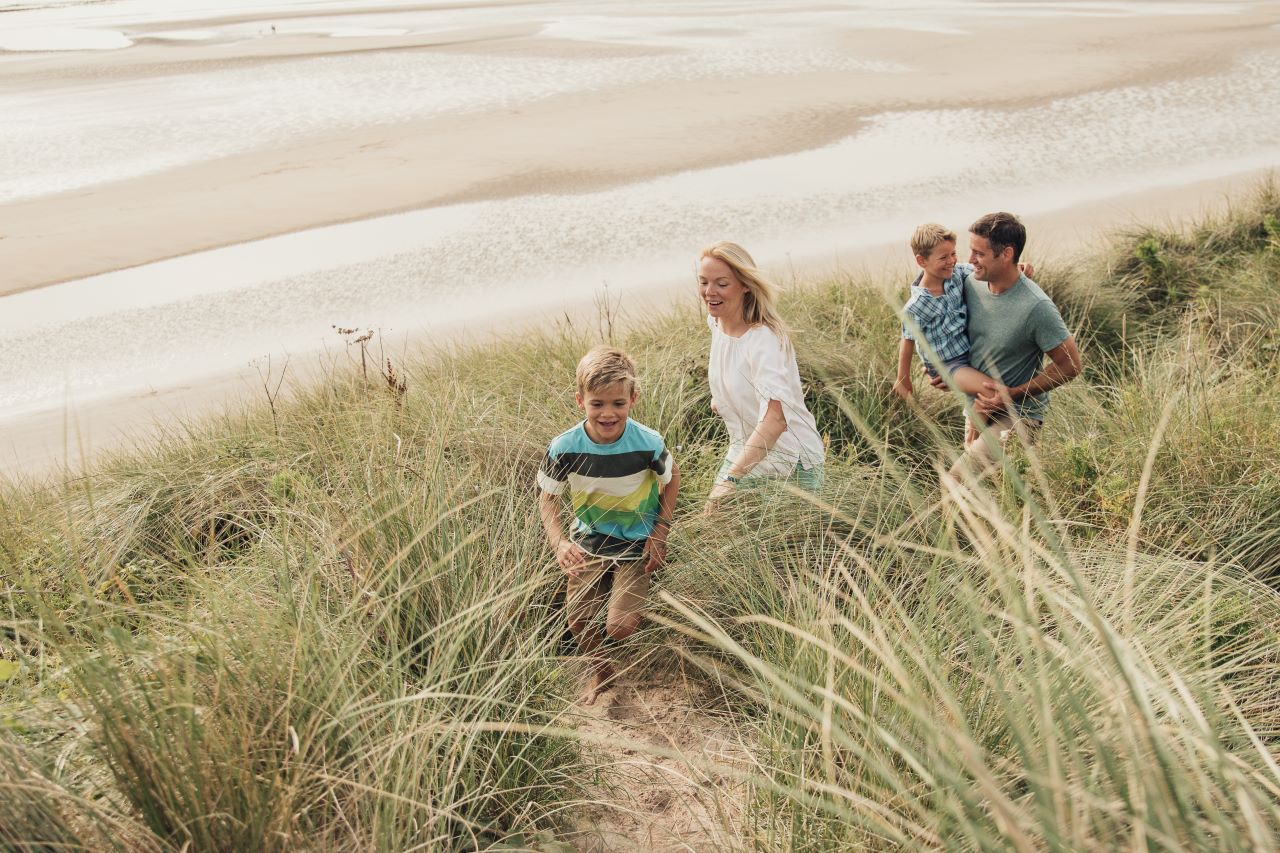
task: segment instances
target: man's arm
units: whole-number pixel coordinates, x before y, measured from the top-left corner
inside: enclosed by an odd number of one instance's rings
[[[914,355],[915,344],[913,340],[902,338],[900,342],[897,377],[892,390],[904,399],[912,397],[914,390],[910,377],[910,368]]]
[[[1073,335],[1068,337],[1065,341],[1047,352],[1051,362],[1049,366],[1021,385],[1009,387],[994,381],[985,382],[985,390],[977,395],[974,407],[979,414],[990,414],[1004,408],[1007,400],[1016,402],[1028,397],[1054,389],[1076,378],[1082,370],[1082,359]]]
[[[539,498],[539,512],[548,542],[556,556],[557,562],[563,569],[570,573],[585,563],[585,555],[581,548],[563,536],[559,511],[559,497],[542,491]]]
[[[645,554],[649,557],[644,567],[645,574],[651,574],[665,563],[667,540],[672,520],[680,482],[680,474],[678,466],[673,459],[671,480],[661,490],[658,518],[645,546]]]

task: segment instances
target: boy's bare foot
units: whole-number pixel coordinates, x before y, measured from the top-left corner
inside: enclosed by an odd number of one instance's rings
[[[599,664],[594,669],[592,674],[579,698],[580,705],[588,706],[593,705],[600,694],[609,688],[616,674],[612,667],[608,664]]]

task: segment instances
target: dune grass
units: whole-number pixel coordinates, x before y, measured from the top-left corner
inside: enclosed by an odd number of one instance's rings
[[[628,652],[670,647],[737,688],[734,723],[756,751],[750,767],[723,768],[746,782],[749,822],[733,829],[742,846],[763,849],[1275,849],[1280,812],[1277,632],[1280,628],[1280,402],[1277,337],[1280,196],[1270,184],[1224,217],[1188,228],[1121,235],[1107,255],[1046,267],[1040,277],[1083,340],[1087,375],[1057,393],[1038,448],[1012,452],[998,480],[940,492],[934,465],[959,442],[958,404],[932,393],[908,408],[892,398],[897,323],[890,303],[899,283],[833,280],[790,292],[785,302],[812,407],[831,448],[827,487],[814,498],[779,487],[744,496],[710,519],[698,514],[723,448],[722,426],[708,411],[705,327],[690,309],[618,336],[643,367],[638,419],[662,431],[684,470],[684,492],[650,627]],[[0,668],[0,845],[8,849],[556,849],[600,771],[591,745],[574,738],[570,701],[582,669],[563,643],[558,575],[535,519],[533,474],[548,439],[574,421],[572,367],[601,330],[567,324],[552,331],[397,365],[408,390],[348,366],[284,399],[182,427],[148,450],[114,458],[83,478],[0,492],[4,622]]]

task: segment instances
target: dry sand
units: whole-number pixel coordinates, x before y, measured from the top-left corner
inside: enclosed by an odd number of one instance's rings
[[[633,850],[660,851],[716,851],[746,849],[746,788],[740,776],[752,770],[752,745],[743,741],[741,729],[732,724],[732,707],[742,700],[707,678],[707,674],[676,659],[667,664],[653,661],[673,656],[661,651],[655,658],[632,661],[592,707],[577,706],[572,721],[604,769],[587,802],[573,810],[573,828],[565,837],[581,853]]]

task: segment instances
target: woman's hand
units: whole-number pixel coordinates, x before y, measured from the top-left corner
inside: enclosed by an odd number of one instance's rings
[[[719,507],[721,502],[728,497],[735,491],[735,487],[733,483],[723,480],[716,483],[710,492],[708,498],[703,515],[712,515]]]
[[[964,441],[964,446],[967,447],[972,444],[980,438],[980,434],[978,426],[972,421],[966,418],[966,427]]]

